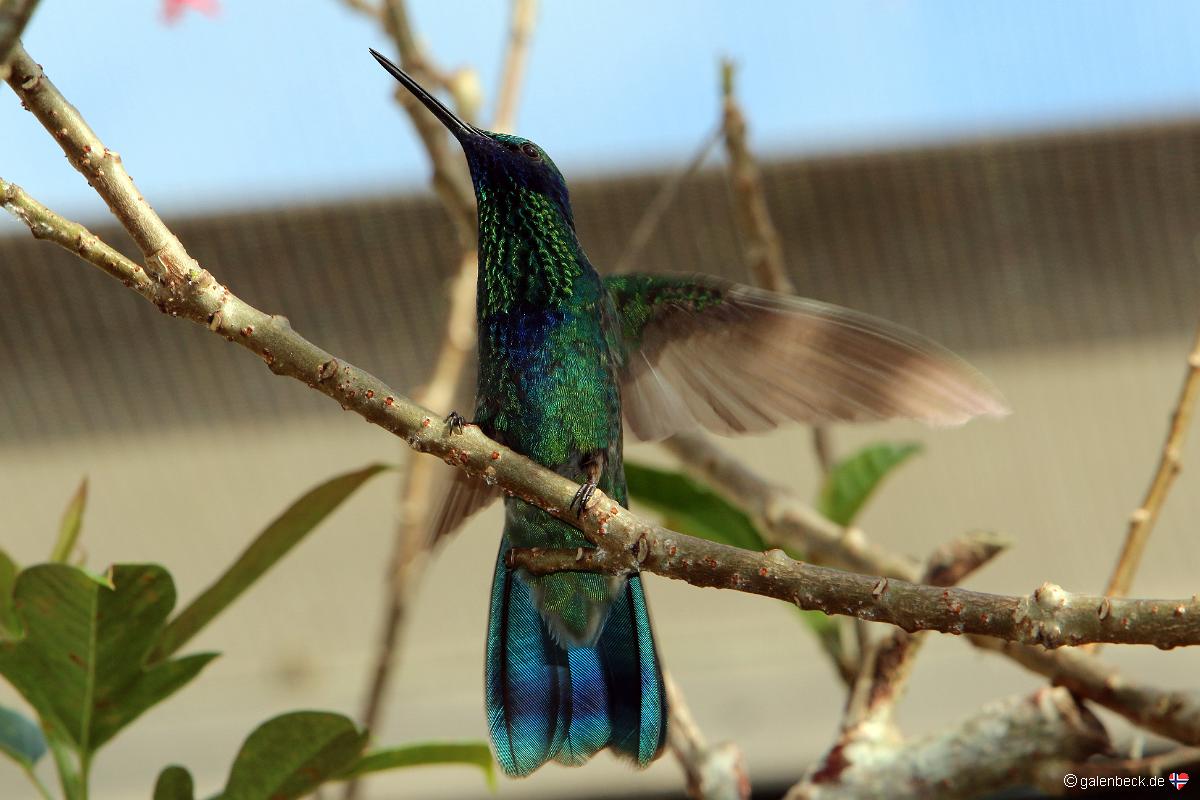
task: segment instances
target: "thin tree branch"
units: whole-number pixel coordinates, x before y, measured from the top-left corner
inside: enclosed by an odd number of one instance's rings
[[[726,58],[721,64],[722,121],[721,128],[728,160],[729,179],[734,191],[736,226],[743,242],[744,256],[753,282],[765,289],[782,294],[794,294],[795,288],[789,277],[778,232],[771,216],[758,163],[750,149],[747,121],[734,90],[735,66]],[[871,637],[868,622],[857,620],[838,620],[838,637],[821,637],[820,642],[842,676],[854,678],[866,669]],[[828,478],[835,464],[831,438],[827,426],[815,425],[811,429],[812,446],[822,476]],[[852,653],[849,648],[851,624],[857,647]],[[847,701],[853,706],[860,700],[852,690]]]
[[[376,728],[394,667],[396,649],[405,625],[409,601],[432,548],[430,517],[431,500],[435,497],[436,466],[430,459],[411,459],[401,485],[399,523],[395,533],[383,627],[362,716],[364,728]],[[421,405],[445,409],[452,403],[475,341],[474,319],[476,266],[473,193],[468,182],[449,200],[443,195],[449,215],[456,217],[456,205],[467,192],[472,216],[462,258],[448,291],[449,306],[443,335],[431,378],[416,398]],[[494,128],[511,128],[532,29],[536,19],[536,0],[513,0],[508,51],[502,73],[501,101]],[[392,32],[403,61],[428,66],[415,40],[402,2],[390,3],[386,26]],[[425,139],[429,157],[434,165],[434,179],[455,174],[445,160],[451,155],[444,147],[432,146],[433,138]],[[407,108],[419,130],[428,113],[409,104]],[[354,779],[346,784],[343,798],[353,800],[361,783]],[[440,143],[447,141],[439,123],[429,134],[438,133]],[[405,91],[403,101],[412,99]]]
[[[72,165],[89,181],[143,253],[152,278],[173,290],[161,300],[168,306],[177,300],[176,294],[193,288],[198,291],[210,290],[215,283],[186,252],[182,245],[147,203],[125,170],[118,153],[105,147],[76,109],[65,99],[19,43],[13,49],[7,81],[22,102],[57,141]]]
[[[870,669],[861,669],[857,683],[864,685],[862,706],[856,719],[847,719],[847,736],[858,726],[872,727],[890,725],[893,711],[906,686],[916,654],[924,640],[925,632],[911,633],[901,630],[892,630],[875,645]],[[993,535],[985,533],[976,533],[959,538],[940,548],[930,557],[922,581],[933,586],[953,586],[1000,554],[1008,545]]]
[[[0,80],[6,80],[9,74],[8,62],[10,54],[17,45],[37,5],[38,0],[0,0]]]
[[[872,544],[860,529],[844,530],[824,519],[793,492],[767,480],[701,436],[677,436],[665,442],[689,474],[711,486],[758,518],[771,543],[799,548],[814,562],[915,581],[921,575],[916,565]],[[1065,650],[1053,652],[974,635],[968,639],[975,646],[1008,656],[1020,665],[1070,689],[1075,694],[1103,706],[1152,731],[1187,744],[1200,745],[1200,694],[1167,692],[1131,682],[1114,669],[1081,653]]]
[[[1136,683],[1094,656],[1079,650],[1063,650],[1051,652],[986,637],[970,636],[969,641],[977,647],[1007,656],[1026,668],[1047,678],[1055,685],[1064,687],[1076,695],[1108,708],[1149,731],[1189,745],[1200,746],[1200,693],[1193,691],[1168,691]]]
[[[745,241],[746,257],[750,270],[758,285],[783,294],[794,294],[794,287],[788,275],[777,231],[771,219],[758,166],[749,149],[746,120],[733,91],[735,69],[732,61],[726,59],[722,64],[722,89],[724,105],[723,133],[730,165],[731,180],[736,197],[735,207],[737,223]]]
[[[1131,516],[1123,548],[1108,584],[1105,594],[1111,597],[1123,596],[1127,594],[1149,538],[1171,486],[1181,469],[1181,453],[1200,387],[1200,328],[1198,328],[1193,346],[1187,360],[1187,372],[1171,416],[1171,422],[1156,471],[1141,505]]]
[[[444,126],[410,93],[397,84],[394,96],[408,114],[429,156],[432,169],[431,183],[450,216],[464,249],[474,250],[475,224],[475,209],[474,194],[463,159],[454,157],[449,136]],[[453,80],[433,65],[420,45],[410,23],[404,0],[385,0],[380,11],[382,24],[396,45],[401,66],[417,81],[427,86],[453,87]]]
[[[670,722],[668,726],[668,745],[685,774],[688,796],[694,800],[749,800],[751,789],[742,751],[732,741],[709,746],[694,720],[681,692],[669,673],[663,673],[670,712]]]
[[[366,16],[376,19],[382,23],[383,19],[383,12],[382,7],[367,0],[342,0],[345,5],[351,9]]]
[[[708,438],[698,434],[681,434],[664,441],[663,446],[678,458],[685,471],[708,484],[762,522],[774,545],[803,551],[808,559],[816,563],[857,571],[914,581],[920,577],[920,564],[908,557],[891,553],[870,542],[858,528],[844,528],[827,519],[790,489],[778,485],[764,478],[720,449]]]
[[[1051,764],[1077,762],[1109,749],[1109,740],[1099,720],[1062,688],[1043,688],[1030,696],[1013,698],[988,705],[957,726],[913,742],[900,742],[883,738],[859,738],[833,750],[787,793],[785,800],[826,800],[830,798],[928,798],[933,793],[940,798],[972,798],[1008,787],[1034,783]]]
[[[501,72],[502,76],[492,130],[500,132],[510,132],[514,130],[517,110],[528,57],[529,45],[536,20],[538,8],[537,0],[512,0],[508,42]]]
[[[654,196],[643,212],[624,250],[612,269],[613,273],[623,273],[631,269],[635,261],[655,234],[682,187],[698,172],[722,137],[722,129],[718,126],[706,136],[684,167],[671,175],[662,183]]]
[[[827,478],[835,465],[831,432],[827,426],[815,425],[811,427],[811,443],[818,467],[822,476]]]
[[[979,634],[1051,648],[1097,642],[1154,645],[1164,649],[1200,644],[1200,599],[1115,599],[1071,593],[1048,581],[1026,596],[1006,596],[954,588],[943,588],[817,566],[789,558],[780,550],[757,553],[685,535],[648,523],[613,505],[606,512],[590,513],[575,522],[596,548],[586,549],[513,548],[509,553],[510,564],[538,575],[561,571],[589,571],[617,575],[643,571],[709,588],[726,588],[783,600],[801,608],[889,623],[907,631],[932,630],[956,634]],[[536,489],[523,499],[538,506],[543,495]],[[545,510],[569,521],[555,501]],[[588,523],[594,518],[598,526],[594,531]],[[602,497],[596,506],[611,502]]]
[[[664,675],[670,697],[668,731],[670,749],[685,773],[688,795],[695,800],[743,800],[749,796],[751,788],[742,753],[736,743],[726,742],[714,747],[708,746],[700,730],[692,718],[684,696],[668,675]],[[721,137],[721,129],[718,125],[705,139],[696,153],[683,168],[665,180],[643,213],[613,271],[617,273],[625,272],[651,239],[682,186],[698,171]]]

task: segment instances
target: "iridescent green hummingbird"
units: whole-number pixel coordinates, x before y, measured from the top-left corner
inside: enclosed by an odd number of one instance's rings
[[[469,166],[478,206],[478,382],[473,422],[495,439],[582,485],[573,503],[581,514],[597,487],[624,506],[628,501],[622,458],[622,419],[637,438],[655,440],[698,426],[720,434],[767,431],[785,422],[819,423],[909,418],[935,425],[960,424],[977,415],[1002,415],[1008,410],[989,383],[958,357],[915,333],[869,316],[812,300],[782,296],[704,276],[626,274],[600,278],[578,241],[565,178],[541,147],[521,137],[485,131],[465,123],[391,61],[371,50],[381,65],[432,112],[461,144]],[[496,758],[508,775],[525,776],[550,760],[578,766],[606,746],[644,767],[660,753],[666,739],[667,701],[641,579],[568,571],[539,577],[505,565],[510,547],[578,548],[590,545],[576,528],[517,498],[509,497],[492,589],[486,648],[486,706]],[[437,521],[441,535],[500,495],[494,488],[459,473]]]

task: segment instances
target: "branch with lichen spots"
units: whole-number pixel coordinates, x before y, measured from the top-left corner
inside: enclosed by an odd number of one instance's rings
[[[917,564],[873,544],[859,528],[844,529],[825,519],[792,490],[774,484],[700,435],[680,435],[663,443],[679,460],[685,472],[707,484],[760,521],[769,543],[802,549],[815,562],[916,581],[920,575]],[[1172,692],[1137,683],[1105,663],[1073,650],[1050,651],[984,636],[970,636],[968,641],[976,647],[1005,655],[1023,667],[1041,675],[1082,697],[1105,707],[1143,728],[1187,744],[1200,745],[1200,694],[1193,692]]]
[[[911,633],[895,628],[866,651],[862,667],[853,686],[838,747],[851,740],[863,730],[889,729],[894,709],[906,686],[915,658],[928,632]],[[994,535],[981,532],[961,537],[942,546],[931,555],[921,581],[933,586],[949,587],[955,585],[999,555],[1009,545]]]
[[[1082,650],[1065,650],[1050,652],[988,637],[973,637],[969,640],[977,647],[1005,655],[1028,669],[1045,677],[1054,685],[1066,688],[1078,697],[1085,698],[1120,714],[1133,723],[1159,735],[1193,746],[1200,746],[1200,693],[1193,691],[1171,691],[1136,683],[1111,666]]]
[[[950,729],[916,741],[900,742],[883,738],[861,738],[835,749],[786,795],[784,800],[828,800],[834,798],[912,798],[922,800],[933,794],[940,798],[972,798],[1008,787],[1041,783],[1057,764],[1074,763],[1110,749],[1109,740],[1101,722],[1063,688],[1044,688],[1029,696],[1017,697],[985,706],[977,714]]]
[[[509,564],[537,575],[561,571],[587,571],[618,575],[643,571],[705,587],[733,589],[783,600],[804,609],[893,624],[907,631],[932,630],[956,634],[978,634],[1051,648],[1095,642],[1154,645],[1164,649],[1200,644],[1200,600],[1121,600],[1071,593],[1052,583],[1044,583],[1028,596],[1006,596],[955,588],[946,588],[847,572],[794,560],[779,550],[758,553],[682,534],[641,520],[602,496],[589,513],[574,522],[597,547],[570,549],[513,548],[509,553]],[[546,510],[569,521],[558,501]],[[539,506],[539,491],[522,498]]]

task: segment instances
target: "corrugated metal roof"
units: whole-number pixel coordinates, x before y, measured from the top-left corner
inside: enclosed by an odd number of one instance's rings
[[[1160,333],[1193,326],[1200,286],[1195,253],[1200,207],[1200,119],[1157,126],[967,143],[880,153],[779,161],[764,165],[765,190],[797,283],[804,294],[881,314],[965,351]],[[183,325],[163,324],[154,308],[54,246],[17,236],[0,239],[8,295],[0,329],[0,442],[58,438],[89,431],[212,423],[218,419],[282,415],[317,409],[325,400],[278,380],[245,354]],[[420,196],[171,220],[188,249],[243,297],[265,310],[284,313],[304,335],[406,390],[421,384],[440,333],[443,282],[456,263],[452,231],[433,198]],[[642,255],[640,270],[698,271],[744,278],[724,174],[712,169],[693,178]],[[648,174],[575,183],[573,194],[581,238],[597,266],[615,263],[663,176]],[[109,227],[96,232],[132,253],[124,235]]]

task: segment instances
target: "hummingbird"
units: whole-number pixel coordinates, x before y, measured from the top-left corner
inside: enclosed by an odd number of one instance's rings
[[[698,274],[624,274],[600,277],[578,239],[566,180],[544,149],[530,140],[469,125],[383,55],[370,50],[379,63],[435,116],[460,143],[469,167],[478,213],[477,343],[478,377],[473,423],[490,437],[581,485],[571,505],[581,516],[597,488],[624,507],[629,501],[623,466],[623,428],[641,440],[657,440],[694,427],[725,435],[768,431],[788,421],[812,424],[908,418],[939,426],[960,424],[976,416],[1007,414],[1004,400],[980,374],[954,354],[912,331],[867,315],[819,301],[781,295]],[[644,768],[662,751],[667,735],[668,703],[641,577],[566,571],[538,577],[506,564],[511,547],[590,548],[579,529],[516,497],[506,497],[503,533],[495,566],[487,627],[485,693],[490,734],[497,761],[509,776],[527,776],[550,760],[578,766],[606,747]],[[458,471],[436,519],[435,533],[443,536],[500,495],[498,489]],[[467,421],[453,412],[446,420],[459,427]]]

